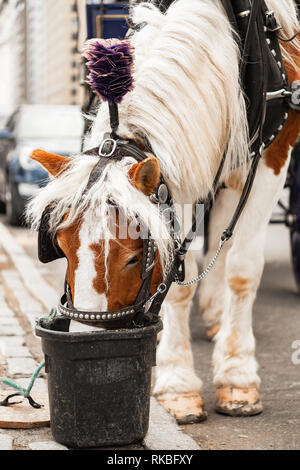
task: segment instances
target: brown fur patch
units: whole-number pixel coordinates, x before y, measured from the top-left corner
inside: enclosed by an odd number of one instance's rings
[[[207,310],[211,308],[212,304],[212,300],[210,298],[209,300],[204,302],[205,301],[201,301],[200,304],[200,310],[202,314]]]
[[[178,286],[177,286],[175,291],[173,291],[172,296],[172,300],[174,303],[178,303],[183,304],[189,302],[190,302],[194,295],[195,291],[195,286],[184,287]]]
[[[300,113],[290,110],[288,119],[284,128],[279,135],[272,145],[268,148],[265,154],[265,158],[266,166],[274,170],[274,175],[279,175],[281,170],[285,164],[289,154],[290,147],[292,147],[296,144],[300,131]]]
[[[233,293],[238,296],[242,298],[246,297],[248,294],[251,286],[250,284],[250,280],[246,278],[236,276],[229,279],[229,286]]]
[[[244,182],[241,173],[241,171],[237,170],[236,171],[232,171],[225,183],[227,187],[228,187],[239,192],[242,192],[244,187]]]
[[[266,151],[265,158],[266,166],[274,170],[274,175],[279,175],[282,168],[285,164],[289,154],[289,149],[295,145],[300,132],[300,113],[290,109],[288,119],[284,128],[274,142]],[[293,45],[293,43],[285,43],[283,46],[293,58],[297,66],[300,68],[300,55],[297,49]],[[286,69],[290,83],[297,80],[300,80],[300,72],[294,68],[291,64],[285,63]]]
[[[230,336],[228,337],[227,342],[228,354],[230,357],[234,357],[235,356],[237,352],[237,348],[238,336],[236,332],[237,331],[232,331]]]
[[[142,254],[142,240],[133,240],[129,238],[124,240],[111,240],[107,262],[108,266],[108,279],[109,285],[107,290],[105,279],[104,252],[103,242],[91,245],[91,248],[95,255],[95,267],[97,275],[93,282],[94,289],[100,294],[105,293],[107,297],[108,311],[117,310],[132,305],[135,301],[143,282],[141,278]],[[161,281],[161,270],[159,261],[157,256],[150,290],[151,294],[154,293]],[[139,261],[135,264],[131,266],[126,266],[127,262],[134,256],[138,257]]]
[[[117,310],[132,305],[135,301],[142,284],[141,274],[143,251],[143,239],[137,239],[135,240],[131,238],[121,239],[116,238],[109,241],[109,251],[107,259],[108,279],[108,286],[107,288],[105,277],[105,265],[104,242],[101,240],[90,247],[93,251],[95,256],[95,268],[97,275],[93,282],[94,289],[100,294],[105,293],[107,297],[108,311]],[[153,294],[162,280],[161,268],[158,253],[157,255],[150,290]],[[117,211],[116,226],[116,236],[119,237],[119,216]],[[137,262],[131,265],[127,263],[134,257],[137,257]]]
[[[206,330],[206,335],[208,339],[213,339],[220,330],[220,326],[221,327],[219,323],[217,323],[217,324],[210,328]]]
[[[256,404],[259,400],[259,393],[256,385],[252,385],[246,388],[243,388],[227,385],[217,388],[216,392],[217,398],[220,403],[239,403]]]

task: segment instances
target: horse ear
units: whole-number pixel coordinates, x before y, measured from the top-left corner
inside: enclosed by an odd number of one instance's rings
[[[49,153],[39,149],[35,149],[30,156],[30,158],[40,163],[52,176],[56,177],[63,172],[66,166],[72,160],[69,158]]]
[[[156,188],[159,182],[160,176],[160,166],[158,160],[154,157],[149,157],[143,161],[132,166],[128,174],[130,179],[135,187],[146,195],[150,195]]]

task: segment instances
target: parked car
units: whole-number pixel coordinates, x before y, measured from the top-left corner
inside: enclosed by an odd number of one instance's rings
[[[12,225],[20,225],[23,221],[23,215],[26,203],[30,197],[34,196],[39,188],[48,183],[48,175],[40,164],[30,159],[31,150],[40,148],[49,152],[65,156],[80,152],[84,126],[84,122],[79,106],[59,105],[21,105],[8,121],[5,129],[0,134],[0,204],[5,207],[8,221]]]
[[[13,141],[9,132],[7,128],[5,127],[0,129],[0,213],[1,213],[5,212],[5,202],[2,197],[1,199],[1,195],[4,191],[5,185],[5,173],[2,169],[2,165],[6,160],[7,155],[9,151],[13,144]]]

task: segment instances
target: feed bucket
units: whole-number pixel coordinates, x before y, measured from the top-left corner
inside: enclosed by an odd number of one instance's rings
[[[156,355],[157,335],[162,328],[161,320],[156,324],[138,329],[132,329],[71,333],[67,331],[56,331],[52,324],[50,330],[40,321],[36,327],[36,335],[42,338],[42,347],[45,355],[46,371],[48,378],[48,384],[51,430],[56,441],[72,448],[87,448],[130,444],[142,440],[148,431],[151,381],[151,368],[156,365]]]

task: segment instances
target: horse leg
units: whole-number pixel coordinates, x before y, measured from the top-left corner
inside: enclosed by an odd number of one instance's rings
[[[225,282],[225,261],[228,250],[231,245],[230,240],[224,247],[212,271],[201,281],[201,285],[199,291],[199,297],[200,309],[203,321],[206,328],[206,335],[208,339],[212,339],[219,331],[226,287]],[[204,267],[206,267],[217,251],[222,233],[227,226],[231,215],[238,202],[239,197],[239,193],[230,188],[220,190],[218,195],[211,211],[209,223],[209,248],[203,263]]]
[[[221,319],[221,328],[216,337],[216,343],[213,356],[214,368],[214,383],[216,387],[217,402],[216,407],[217,411],[232,416],[248,416],[258,414],[263,410],[259,395],[260,378],[257,373],[258,366],[255,357],[255,341],[252,328],[252,309],[264,267],[264,246],[267,227],[274,208],[279,198],[285,183],[288,163],[282,167],[280,173],[276,175],[272,169],[267,167],[263,158],[259,165],[257,174],[249,200],[236,228],[236,233],[226,258],[225,274],[226,288],[223,313]]]
[[[207,415],[203,408],[203,401],[200,394],[202,386],[202,382],[195,372],[190,338],[189,321],[189,317],[193,296],[197,287],[185,287],[173,286],[170,291],[163,307],[162,312],[164,326],[158,348],[157,355],[157,366],[155,372],[155,381],[153,391],[154,395],[164,408],[174,416],[180,424],[184,424],[198,422],[205,420]],[[188,278],[193,277],[197,274],[197,266],[191,254],[187,258],[186,269]]]

